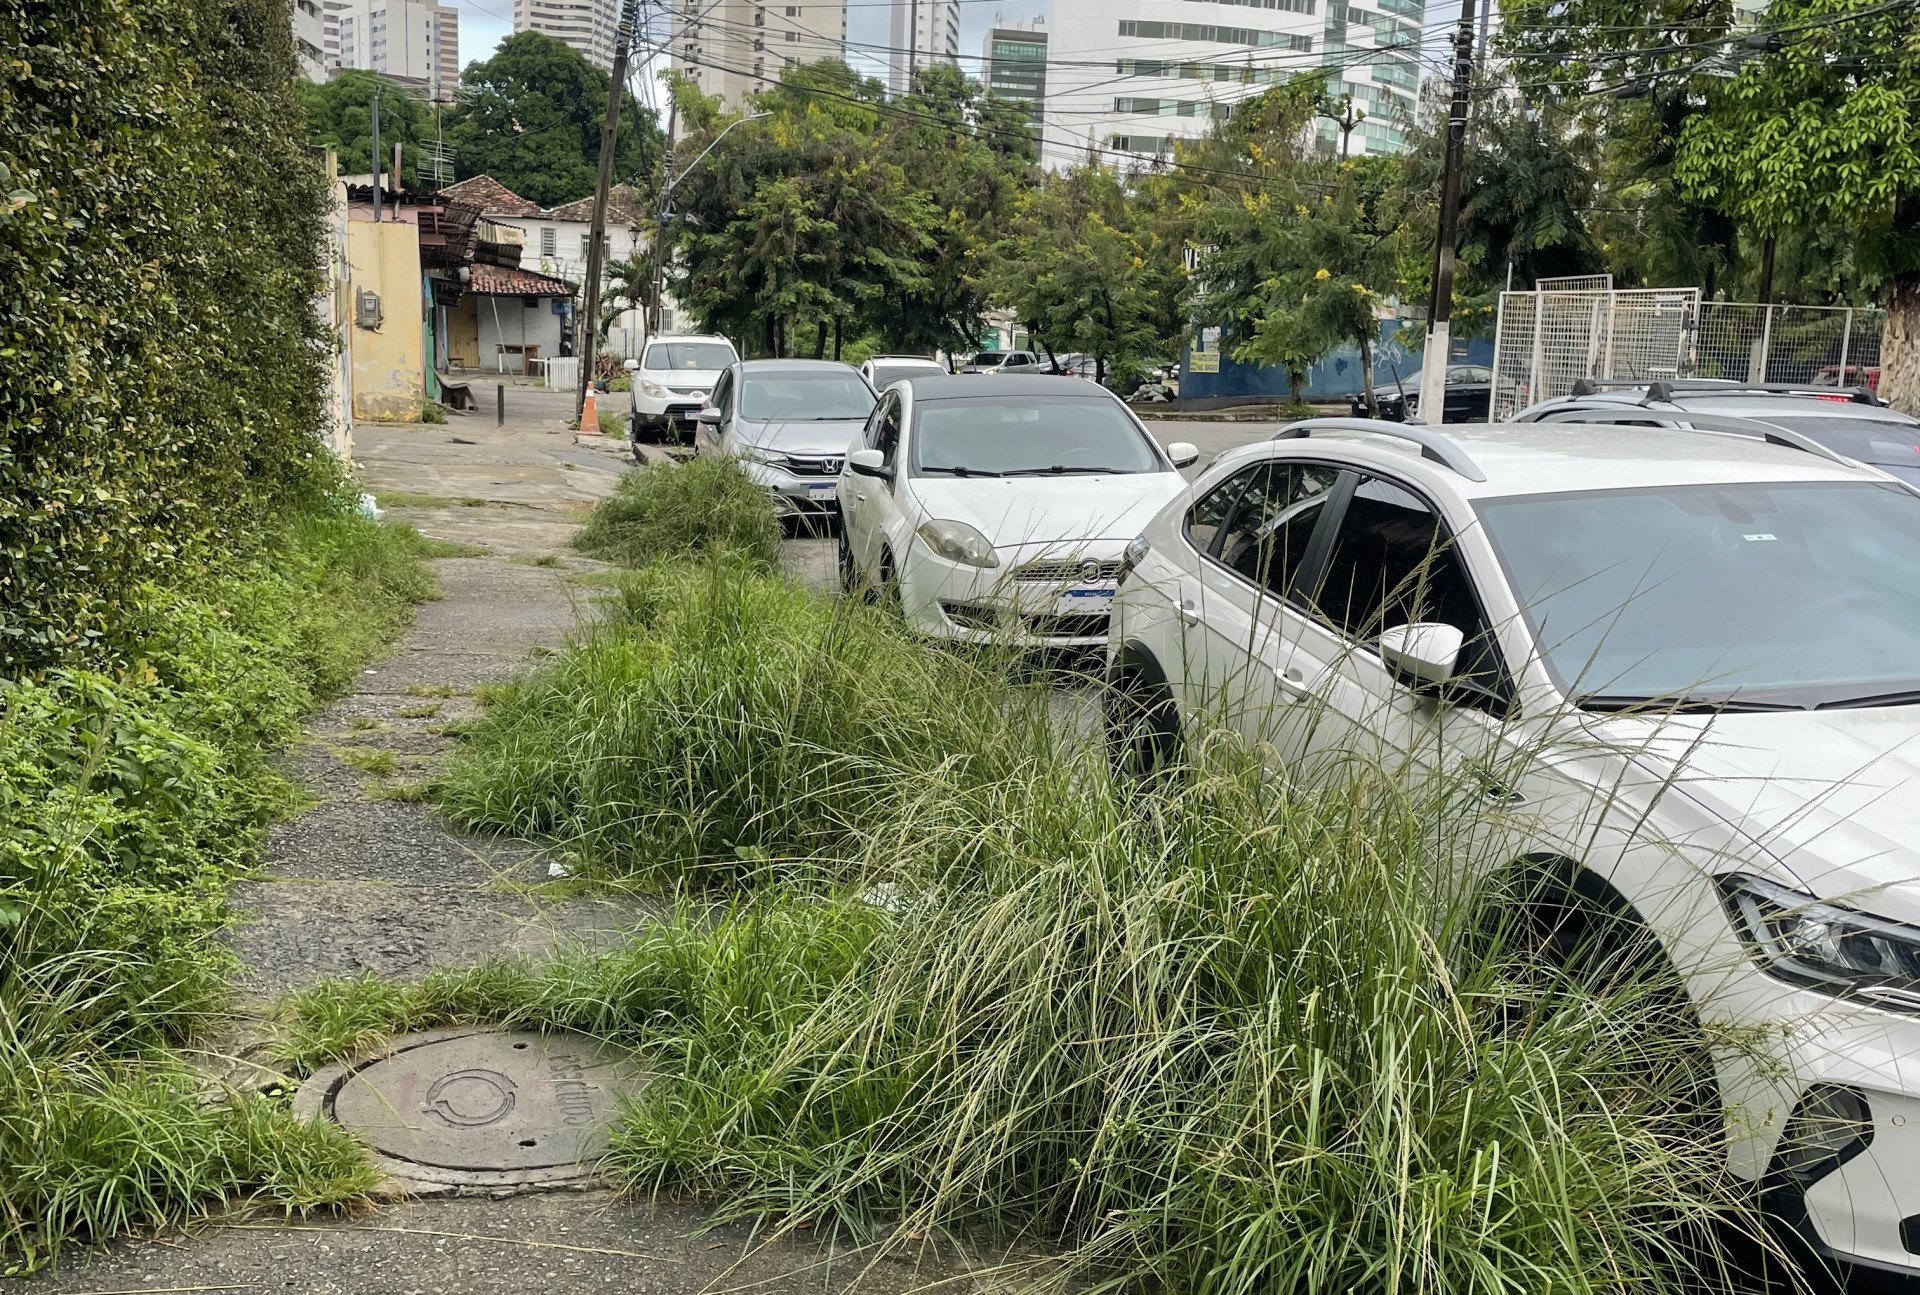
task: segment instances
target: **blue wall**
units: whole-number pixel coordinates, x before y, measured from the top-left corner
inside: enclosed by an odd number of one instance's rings
[[[1220,373],[1195,373],[1190,366],[1191,345],[1199,337],[1196,327],[1182,356],[1180,395],[1183,400],[1247,397],[1289,399],[1291,389],[1284,369],[1278,366],[1242,364],[1229,354],[1236,341],[1222,329]],[[1410,347],[1397,340],[1401,323],[1391,319],[1380,322],[1380,340],[1374,348],[1374,380],[1377,391],[1393,392],[1396,376],[1409,392],[1418,385],[1423,347],[1417,343]],[[1304,393],[1309,401],[1340,401],[1363,390],[1358,347],[1352,346],[1335,350],[1311,366]],[[1489,334],[1468,338],[1453,338],[1453,363],[1492,364],[1493,340]]]

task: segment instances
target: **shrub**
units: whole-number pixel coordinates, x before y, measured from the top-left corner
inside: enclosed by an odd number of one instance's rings
[[[998,781],[1052,760],[1047,731],[1034,715],[1047,704],[1044,690],[1012,691],[980,660],[922,650],[896,622],[877,610],[818,599],[787,578],[763,575],[734,563],[652,569],[628,576],[601,626],[548,667],[502,692],[445,778],[441,801],[451,815],[470,826],[555,835],[589,852],[614,871],[679,876],[689,868],[734,877],[769,858],[799,868],[846,855],[851,840],[892,820],[904,804]]]
[[[598,504],[575,539],[576,547],[589,554],[633,566],[696,554],[725,554],[770,571],[778,562],[781,530],[766,492],[747,478],[730,458],[705,457],[683,464],[658,464],[623,474],[613,495]]]
[[[618,411],[608,409],[598,411],[598,431],[604,436],[622,438],[626,433],[626,420]]]
[[[257,1190],[293,1201],[350,1195],[365,1188],[358,1168],[347,1173],[346,1140],[298,1130],[284,1110],[251,1100],[203,1111],[190,1080],[165,1053],[221,1006],[233,957],[220,939],[228,879],[250,860],[266,822],[289,805],[292,792],[270,755],[296,735],[302,714],[349,679],[357,661],[405,622],[408,602],[428,591],[417,535],[338,511],[289,522],[256,556],[237,559],[189,588],[146,588],[127,612],[124,631],[136,661],[119,674],[67,669],[0,683],[0,1149],[0,1265],[45,1257],[68,1232],[172,1219],[229,1190]]]

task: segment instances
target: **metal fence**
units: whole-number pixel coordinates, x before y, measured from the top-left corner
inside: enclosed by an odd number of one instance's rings
[[[1878,309],[1701,302],[1698,289],[1545,289],[1531,291],[1502,293],[1496,323],[1493,392],[1489,417],[1499,421],[1540,400],[1569,394],[1577,379],[1727,378],[1745,381],[1869,386],[1877,377],[1882,317]]]

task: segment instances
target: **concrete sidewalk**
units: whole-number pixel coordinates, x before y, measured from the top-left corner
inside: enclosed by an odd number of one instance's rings
[[[611,890],[555,896],[541,892],[551,861],[542,846],[456,832],[417,793],[452,749],[448,725],[476,714],[475,688],[525,669],[537,653],[560,647],[591,607],[600,566],[566,547],[580,520],[626,466],[615,447],[576,444],[564,425],[572,410],[566,395],[513,387],[505,427],[492,419],[492,384],[475,384],[486,417],[454,415],[448,424],[358,429],[360,475],[396,519],[477,552],[433,563],[445,596],[420,608],[416,623],[388,657],[367,666],[352,692],[318,713],[291,763],[315,804],[271,832],[262,874],[235,887],[233,944],[244,964],[236,1016],[197,1060],[237,1082],[260,1083],[269,1076],[260,1048],[272,1029],[266,1013],[280,993],[323,978],[370,973],[401,980],[503,954],[538,955],[566,941],[613,941],[659,911],[650,897]],[[702,1234],[698,1202],[634,1203],[600,1190],[403,1200],[353,1218],[327,1213],[295,1221],[238,1210],[178,1234],[119,1241],[96,1252],[68,1253],[59,1271],[27,1280],[22,1289],[56,1295],[114,1292],[297,1292],[303,1295],[588,1291],[693,1292],[752,1284],[795,1295],[858,1288],[886,1295],[953,1278],[957,1290],[989,1287],[949,1252],[923,1265],[891,1261],[871,1265],[815,1244],[759,1245],[745,1228]]]

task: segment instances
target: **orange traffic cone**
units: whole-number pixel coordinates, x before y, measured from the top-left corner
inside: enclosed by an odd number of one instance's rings
[[[586,387],[581,412],[579,429],[581,433],[598,435],[600,430],[597,408],[595,384],[590,379]]]

